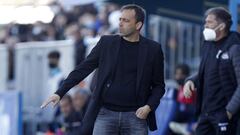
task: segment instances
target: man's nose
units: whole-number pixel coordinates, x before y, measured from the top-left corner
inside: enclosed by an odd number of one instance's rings
[[[204,27],[205,28],[210,28],[209,25],[205,24]]]
[[[119,23],[119,27],[122,27],[123,25],[121,21]]]
[[[119,24],[119,26],[121,29],[123,25]]]

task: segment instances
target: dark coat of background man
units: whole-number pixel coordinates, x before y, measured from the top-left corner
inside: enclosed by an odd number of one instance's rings
[[[203,34],[205,40],[202,46],[203,50],[201,62],[199,70],[197,74],[189,78],[184,87],[184,93],[186,97],[190,97],[195,86],[197,89],[197,112],[199,115],[198,126],[196,130],[196,135],[235,135],[237,128],[237,120],[239,119],[240,99],[240,35],[235,32],[231,32],[230,29],[232,22],[231,16],[228,11],[220,7],[215,7],[217,8],[212,8],[207,11],[206,14],[204,29]]]
[[[57,92],[43,103],[42,108],[52,102],[55,106],[59,101],[68,91],[68,90],[81,81],[95,69],[98,68],[98,80],[83,121],[79,133],[83,135],[89,135],[93,133],[95,135],[117,135],[121,134],[140,135],[147,135],[148,133],[147,126],[152,130],[156,130],[157,128],[156,124],[155,111],[160,102],[161,98],[165,92],[164,75],[164,64],[163,53],[160,44],[144,37],[140,35],[140,31],[143,25],[145,15],[145,11],[140,7],[136,5],[127,5],[121,8],[121,16],[119,19],[119,35],[114,35],[102,36],[96,46],[85,60],[72,71],[64,82],[61,88],[57,90]]]

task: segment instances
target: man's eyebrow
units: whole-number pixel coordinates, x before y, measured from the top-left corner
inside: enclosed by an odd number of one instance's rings
[[[119,19],[125,20],[129,21],[129,19],[120,17]]]

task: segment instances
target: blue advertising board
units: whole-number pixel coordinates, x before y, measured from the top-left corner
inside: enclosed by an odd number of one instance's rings
[[[4,92],[0,92],[0,130],[0,135],[22,135],[22,103],[21,98],[22,100],[21,93],[17,91],[2,91]]]

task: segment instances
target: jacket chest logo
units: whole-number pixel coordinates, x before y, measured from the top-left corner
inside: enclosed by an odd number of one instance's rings
[[[225,60],[229,59],[229,56],[227,52],[226,52],[222,54],[221,57],[224,61]]]
[[[227,52],[224,52],[223,54],[222,50],[219,50],[216,56],[216,59],[219,59],[221,57],[222,60],[226,60],[229,59],[229,56]]]
[[[222,50],[219,50],[216,56],[216,59],[219,59],[220,54],[221,56]]]

